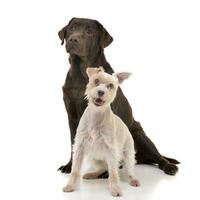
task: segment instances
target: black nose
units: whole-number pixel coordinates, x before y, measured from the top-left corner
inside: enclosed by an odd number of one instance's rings
[[[78,43],[79,41],[79,40],[78,36],[73,36],[69,38],[69,42],[74,43]]]
[[[103,96],[104,95],[104,91],[100,90],[99,89],[98,94],[99,96]]]

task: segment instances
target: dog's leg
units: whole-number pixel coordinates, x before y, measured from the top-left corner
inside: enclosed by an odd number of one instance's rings
[[[129,183],[132,186],[136,187],[140,186],[140,184],[138,180],[134,178],[134,166],[136,161],[135,160],[135,153],[133,144],[129,139],[129,142],[128,140],[125,148],[127,149],[123,152],[123,159],[125,168],[127,172]]]
[[[129,129],[135,142],[136,154],[136,159],[138,164],[143,164],[141,163],[150,164],[148,163],[152,164],[153,163],[158,164],[159,168],[163,170],[166,174],[170,175],[174,175],[177,173],[178,169],[178,168],[175,164],[171,163],[163,156],[159,153],[156,147],[153,143],[145,134],[142,128],[139,123],[135,121],[133,126],[130,128]]]
[[[61,171],[63,173],[70,173],[71,172],[72,162],[72,155],[71,156],[69,161],[66,165],[62,165],[62,166],[58,168],[58,171]],[[72,154],[72,151],[71,153]]]
[[[73,160],[72,169],[69,180],[68,184],[63,188],[63,191],[66,192],[70,192],[74,191],[75,188],[80,178],[80,171],[84,156],[84,141],[82,140],[83,141],[78,141],[78,144],[74,144],[76,145],[75,151],[73,155]]]
[[[83,179],[96,179],[100,177],[98,176],[100,176],[106,172],[107,172],[107,167],[105,162],[104,161],[96,160],[92,160],[92,163],[95,165],[96,169],[95,171],[91,172],[89,172],[83,175]]]
[[[69,102],[68,98],[67,98],[64,93],[64,98],[63,97],[64,101],[65,107],[67,111],[68,115],[68,119],[70,131],[71,146],[73,145],[75,136],[76,135],[76,131],[78,124],[78,117],[76,111],[76,107],[74,102]],[[63,173],[69,173],[71,172],[72,162],[72,147],[71,150],[71,156],[69,162],[65,165],[62,166],[57,170],[60,171]],[[64,92],[64,88],[63,91]]]
[[[111,163],[111,165],[109,164],[110,165],[109,168],[109,189],[112,196],[122,196],[122,194],[119,184],[119,178],[118,171],[117,167],[113,167]]]
[[[119,181],[118,166],[118,162],[116,157],[116,153],[109,149],[109,152],[107,156],[107,160],[109,176],[109,189],[112,196],[122,196],[122,192],[120,187],[119,185]]]

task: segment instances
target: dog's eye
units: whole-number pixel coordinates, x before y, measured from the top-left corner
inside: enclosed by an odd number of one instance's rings
[[[90,28],[89,27],[86,31],[86,32],[88,35],[92,35],[93,34],[93,30]]]
[[[95,79],[95,85],[98,86],[100,82],[99,79]]]
[[[69,28],[69,31],[73,31],[74,27],[74,26],[71,25]]]
[[[111,83],[107,85],[108,90],[109,89],[113,89],[114,87],[115,86]]]

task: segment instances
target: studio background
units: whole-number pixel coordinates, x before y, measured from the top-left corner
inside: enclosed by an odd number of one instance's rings
[[[80,17],[96,19],[101,22],[114,39],[113,43],[105,49],[106,58],[116,72],[125,71],[133,72],[131,78],[123,84],[122,88],[132,107],[135,119],[140,121],[145,131],[163,155],[175,158],[181,162],[178,174],[174,177],[169,176],[153,166],[136,166],[136,173],[141,182],[141,187],[137,189],[130,187],[126,182],[122,181],[123,199],[155,199],[196,198],[198,190],[199,170],[199,129],[200,97],[199,93],[200,77],[199,69],[200,65],[200,11],[199,1],[190,0],[146,1],[113,1],[92,1],[87,0],[81,1],[41,1],[9,0],[0,2],[0,22],[1,26],[0,39],[0,139],[0,171],[1,199],[61,199],[108,199],[112,198],[108,192],[106,179],[90,182],[83,182],[76,193],[65,194],[61,191],[68,179],[68,175],[63,175],[56,171],[58,167],[67,163],[70,157],[70,135],[68,126],[67,115],[62,98],[62,86],[69,68],[68,57],[57,34],[60,29],[67,24],[72,17]]]

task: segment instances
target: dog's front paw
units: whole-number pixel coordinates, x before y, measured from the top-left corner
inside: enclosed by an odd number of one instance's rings
[[[68,184],[63,188],[63,192],[73,192],[74,190],[74,189],[73,185]]]
[[[70,161],[68,164],[62,166],[57,170],[60,171],[62,172],[60,173],[71,173],[71,167],[72,165]]]
[[[140,182],[136,179],[134,179],[130,181],[130,185],[134,187],[139,187],[140,186]]]
[[[110,188],[110,192],[112,196],[117,197],[122,196],[122,192],[120,187],[117,185],[111,185]]]

